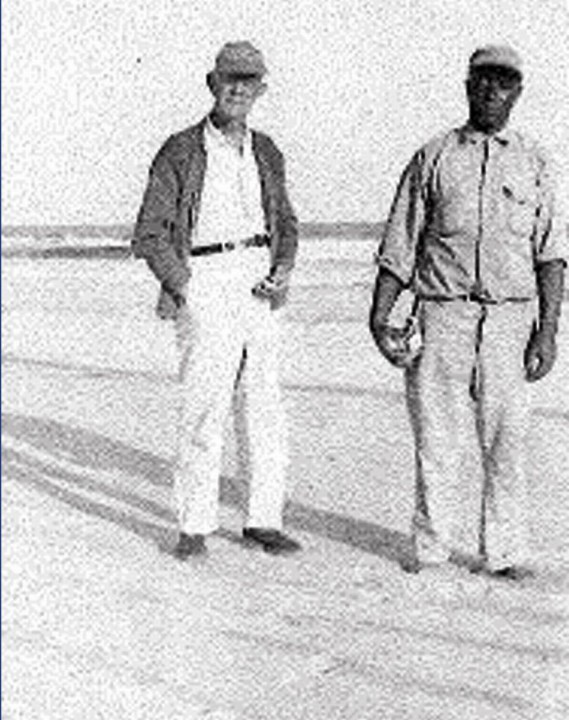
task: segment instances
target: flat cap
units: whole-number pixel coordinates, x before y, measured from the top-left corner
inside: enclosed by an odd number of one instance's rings
[[[514,49],[508,46],[491,45],[487,45],[476,50],[470,57],[469,66],[470,71],[477,68],[487,66],[502,67],[514,72],[522,77],[522,62],[520,57]]]
[[[224,45],[216,56],[214,71],[218,74],[232,76],[256,76],[260,78],[266,74],[267,70],[261,52],[257,49],[248,41],[239,41],[235,42],[229,42]]]

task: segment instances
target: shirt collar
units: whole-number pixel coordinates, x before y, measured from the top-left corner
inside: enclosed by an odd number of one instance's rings
[[[236,151],[236,148],[223,133],[222,131],[213,124],[209,116],[206,121],[204,137],[206,149],[214,147],[221,148],[230,148]],[[244,139],[243,150],[244,154],[251,152],[252,142],[252,132],[248,127]]]
[[[490,136],[476,130],[468,123],[467,123],[458,130],[459,140],[460,143],[464,143],[468,142],[474,144],[479,144],[488,138],[503,146],[509,145],[512,141],[514,133],[507,127],[496,133]]]

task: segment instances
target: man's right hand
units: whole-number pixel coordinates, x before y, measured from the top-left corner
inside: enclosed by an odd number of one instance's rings
[[[383,323],[374,324],[370,323],[370,330],[373,338],[378,348],[384,357],[393,365],[398,368],[406,368],[410,366],[417,354],[411,350],[409,343],[410,332],[409,328],[399,328]]]
[[[173,300],[178,311],[186,307],[187,302],[188,286],[188,281],[183,286],[170,290],[170,294]]]
[[[373,294],[372,304],[369,317],[369,329],[376,344],[381,353],[389,362],[397,367],[405,367],[404,356],[407,357],[406,344],[403,339],[407,331],[390,325],[387,321],[390,313],[403,289],[403,285],[399,278],[384,268],[380,268],[377,276]]]
[[[174,300],[177,309],[179,310],[184,307],[185,307],[186,303],[186,298],[184,294],[179,292],[171,293]]]

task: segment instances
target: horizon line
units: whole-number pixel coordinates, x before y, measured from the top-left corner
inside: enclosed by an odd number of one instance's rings
[[[1,230],[3,236],[17,238],[32,236],[36,239],[52,237],[59,238],[71,235],[78,238],[95,237],[109,237],[126,240],[132,238],[133,224],[121,223],[102,223],[64,224],[48,223],[42,224],[22,223],[2,225]],[[318,237],[340,237],[348,235],[364,238],[379,238],[384,221],[309,221],[299,223],[299,234],[303,236]]]

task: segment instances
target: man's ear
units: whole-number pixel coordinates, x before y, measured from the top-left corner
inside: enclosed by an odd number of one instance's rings
[[[258,98],[260,97],[266,92],[267,88],[267,84],[263,82],[259,84],[256,90],[256,94],[255,97]]]
[[[207,86],[211,93],[215,95],[216,91],[216,85],[215,72],[211,71],[207,73],[206,78],[206,82]]]
[[[513,103],[517,102],[517,101],[521,95],[523,90],[523,83],[520,81],[513,92],[514,92],[513,101]]]

